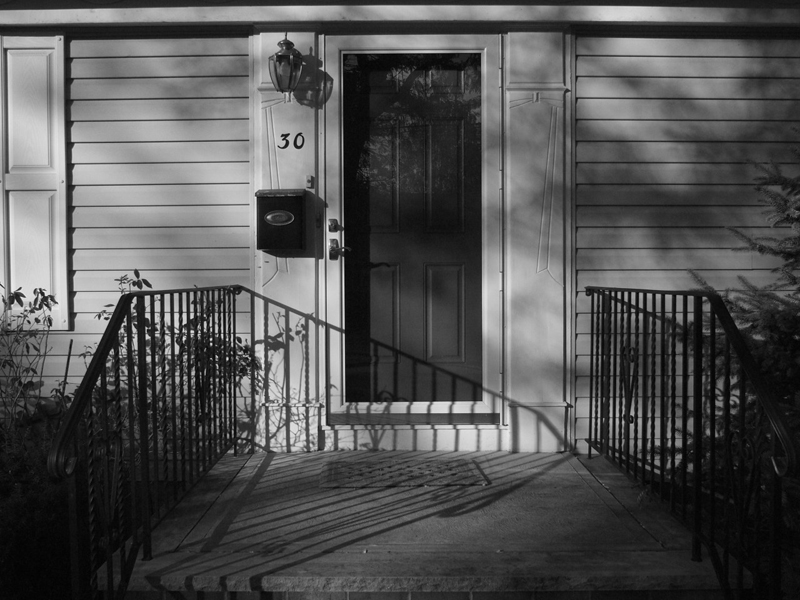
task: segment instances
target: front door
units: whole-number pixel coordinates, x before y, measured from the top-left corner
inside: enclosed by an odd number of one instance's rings
[[[330,257],[328,290],[342,299],[338,370],[343,396],[331,415],[333,423],[495,423],[498,409],[487,386],[486,316],[496,308],[483,297],[487,278],[486,241],[494,232],[487,231],[485,181],[486,112],[486,69],[490,57],[486,46],[466,50],[467,39],[394,38],[394,47],[384,38],[328,39],[326,65],[335,66],[339,76],[338,110],[334,132],[328,121],[326,131],[337,139],[340,153],[337,169],[338,203],[328,200],[336,241],[348,250]]]

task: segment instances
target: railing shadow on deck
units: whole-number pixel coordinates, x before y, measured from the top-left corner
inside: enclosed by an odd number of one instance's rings
[[[254,590],[259,590],[262,578],[282,574],[293,567],[309,563],[338,551],[347,550],[399,529],[412,527],[427,520],[448,520],[482,512],[526,486],[538,481],[570,459],[567,455],[545,458],[531,468],[532,461],[518,454],[495,458],[505,469],[528,468],[526,476],[500,486],[344,488],[317,489],[321,462],[302,455],[276,469],[271,461],[275,454],[267,454],[249,479],[247,488],[226,504],[226,513],[208,535],[182,547],[185,557],[147,574],[148,580],[154,582],[179,576],[183,580],[209,569],[230,579],[247,570]],[[390,453],[394,462],[437,460],[415,451]],[[382,460],[384,453],[357,453],[353,460],[363,463]],[[240,565],[243,554],[259,556],[257,575],[252,575],[253,563]],[[288,503],[281,490],[291,489],[292,502]],[[413,537],[414,545],[425,544],[419,537]]]
[[[705,548],[729,597],[781,598],[781,582],[792,569],[783,533],[786,498],[781,488],[786,477],[797,475],[797,447],[783,410],[770,391],[724,303],[718,295],[705,292],[684,292],[587,287],[591,302],[590,407],[589,448],[604,455],[660,498],[693,533],[693,560],[701,560],[701,546]]]
[[[86,598],[97,589],[97,570],[104,569],[108,599],[123,597],[135,561],[152,557],[152,529],[227,452],[254,451],[259,437],[286,450],[319,450],[330,390],[311,362],[325,360],[328,335],[346,333],[317,318],[239,286],[134,292],[121,297],[98,344],[56,438],[47,463],[52,476],[69,480],[71,551],[74,598]],[[482,420],[500,426],[505,409],[537,411],[467,379],[433,366],[431,373],[436,384],[423,420],[439,414],[449,418],[448,405],[458,405],[465,422]],[[497,411],[463,414],[464,402],[453,400],[457,391],[459,398],[490,399]],[[412,356],[374,342],[375,355],[388,352],[414,369],[431,368]],[[563,435],[543,414],[541,419],[556,437]]]

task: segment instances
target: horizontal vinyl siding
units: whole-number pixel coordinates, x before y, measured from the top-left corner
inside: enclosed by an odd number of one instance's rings
[[[249,41],[243,39],[73,40],[69,46],[69,136],[71,143],[71,235],[75,324],[75,354],[96,339],[106,323],[92,318],[106,304],[116,302],[118,295],[115,279],[138,268],[156,289],[250,283],[250,156]],[[58,373],[65,362],[65,343],[57,343],[49,371]]]
[[[742,244],[725,228],[734,226],[755,235],[781,235],[766,225],[763,206],[758,202],[753,180],[759,173],[752,163],[765,162],[792,163],[791,149],[800,139],[794,128],[800,125],[800,42],[789,40],[578,38],[576,52],[576,169],[577,369],[577,439],[586,437],[589,303],[582,290],[589,285],[678,290],[697,287],[687,270],[695,269],[716,288],[737,287],[739,274],[760,285],[772,281],[774,261],[748,252],[731,251]]]

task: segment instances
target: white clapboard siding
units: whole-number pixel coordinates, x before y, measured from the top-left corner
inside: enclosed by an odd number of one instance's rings
[[[74,59],[71,73],[74,78],[110,78],[114,79],[121,78],[184,77],[248,76],[247,54],[230,56],[183,56],[179,57],[165,56],[134,56],[97,58],[83,57]]]
[[[247,95],[248,89],[247,80],[239,77],[169,77],[171,78],[103,79],[78,79],[72,84],[70,96],[72,100],[92,100],[99,97],[110,99],[157,99],[166,97],[179,98],[243,97]]]
[[[72,189],[70,198],[72,290],[75,330],[56,339],[48,376],[56,377],[65,365],[67,338],[74,339],[74,355],[98,339],[106,323],[93,318],[106,304],[115,303],[120,293],[114,280],[137,269],[159,290],[250,283],[250,156],[250,68],[248,38],[189,39],[72,39],[68,51],[70,170]],[[74,369],[82,371],[82,361],[73,357]]]
[[[156,248],[162,249],[183,248],[237,248],[241,243],[242,236],[248,234],[241,226],[224,226],[181,228],[164,227],[160,225],[152,228],[142,227],[131,230],[128,226],[95,228],[85,228],[77,230],[73,236],[73,248],[78,249],[94,249],[98,250]]]
[[[147,98],[148,99],[122,99],[90,101],[73,101],[71,109],[72,118],[81,121],[109,121],[122,117],[127,121],[195,120],[214,119],[236,119],[248,110],[247,98],[199,98],[187,99],[181,98],[164,100]]]
[[[96,206],[76,207],[72,212],[73,223],[76,228],[88,228],[125,227],[134,228],[143,227],[147,228],[159,226],[164,228],[173,227],[206,227],[210,226],[229,227],[242,226],[248,215],[248,206],[219,204],[215,205],[182,206],[149,206],[145,208],[133,206]]]
[[[184,141],[222,141],[226,140],[245,141],[249,138],[249,124],[246,120],[238,119],[198,120],[186,119],[181,120],[96,122],[92,121],[78,122],[73,123],[71,129],[71,137],[74,144],[97,142],[151,142]]]
[[[95,206],[144,206],[148,205],[159,206],[220,204],[220,199],[225,199],[224,204],[238,204],[227,200],[246,196],[249,188],[247,183],[222,184],[159,185],[138,186],[134,185],[106,185],[82,186],[76,189],[72,196],[72,207]]]
[[[667,121],[663,120],[645,121],[634,120],[627,115],[621,115],[625,117],[612,120],[581,120],[576,123],[576,139],[582,142],[599,141],[625,141],[644,142],[648,141],[695,142],[699,140],[706,142],[733,142],[737,143],[760,142],[778,143],[785,142],[792,142],[797,139],[796,123],[790,120],[784,121]]]
[[[605,77],[583,78],[576,88],[578,95],[594,98],[675,99],[703,99],[711,96],[744,99],[770,99],[775,100],[795,98],[800,88],[800,82],[796,79],[768,79],[764,80],[740,78],[694,78],[677,80],[673,77],[619,77]]]
[[[689,184],[613,184],[603,184],[585,185],[580,188],[580,200],[582,205],[595,207],[607,205],[655,206],[672,206],[689,205],[693,206],[714,205],[724,205],[729,206],[742,205],[753,206],[752,186],[747,186],[724,184],[702,186]]]
[[[115,163],[175,163],[231,162],[242,163],[247,161],[249,155],[247,146],[238,141],[202,141],[160,142],[118,142],[83,144],[77,145],[73,152],[73,162],[78,163],[108,164]]]
[[[631,249],[648,249],[686,250],[695,253],[702,249],[715,248],[724,248],[713,251],[728,253],[726,247],[740,242],[730,230],[714,227],[660,227],[656,232],[645,224],[640,227],[628,227],[621,233],[609,227],[602,226],[577,228],[577,245],[580,252],[593,252],[612,248]],[[739,229],[750,236],[776,236],[777,230],[766,227],[749,227]]]
[[[795,160],[790,148],[799,142],[797,105],[800,100],[800,45],[796,41],[772,39],[675,39],[600,37],[579,37],[576,48],[576,237],[575,263],[577,272],[576,379],[578,438],[586,436],[590,299],[582,292],[587,285],[673,290],[698,287],[688,270],[694,270],[715,288],[741,289],[740,275],[758,286],[774,282],[776,261],[752,253],[731,251],[743,244],[727,229],[733,227],[753,235],[786,236],[786,230],[771,229],[764,218],[765,207],[758,202],[753,180],[760,174],[753,163],[783,163],[789,173]]]
[[[752,163],[771,162],[788,165],[795,160],[790,148],[800,140],[800,134],[792,130],[800,97],[800,45],[787,40],[751,39],[686,39],[579,37],[576,49],[576,204],[578,291],[588,284],[638,286],[645,280],[653,288],[681,289],[694,286],[687,269],[713,272],[714,281],[735,284],[737,273],[762,276],[775,262],[728,251],[741,243],[725,228],[738,227],[757,234],[770,233],[753,186],[759,173]]]

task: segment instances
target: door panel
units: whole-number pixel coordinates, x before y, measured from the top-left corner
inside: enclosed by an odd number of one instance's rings
[[[327,182],[337,181],[340,195],[328,199],[332,215],[341,215],[343,244],[350,249],[345,258],[327,267],[328,308],[339,307],[343,318],[341,339],[332,341],[330,350],[344,355],[332,361],[331,390],[343,389],[341,400],[332,402],[331,412],[393,414],[418,415],[408,422],[424,423],[423,413],[451,414],[453,422],[495,422],[485,415],[498,412],[492,394],[486,392],[487,348],[496,343],[494,335],[486,336],[486,315],[497,318],[498,304],[486,300],[485,287],[498,277],[487,270],[487,243],[497,238],[486,215],[487,132],[485,72],[488,52],[486,46],[470,51],[449,51],[443,40],[409,40],[409,51],[384,50],[392,47],[366,38],[329,39],[326,48],[327,65],[335,59],[342,84],[338,110],[332,123],[328,103],[326,135],[338,137],[340,144],[328,144]],[[332,147],[340,152],[340,161],[330,161]]]

